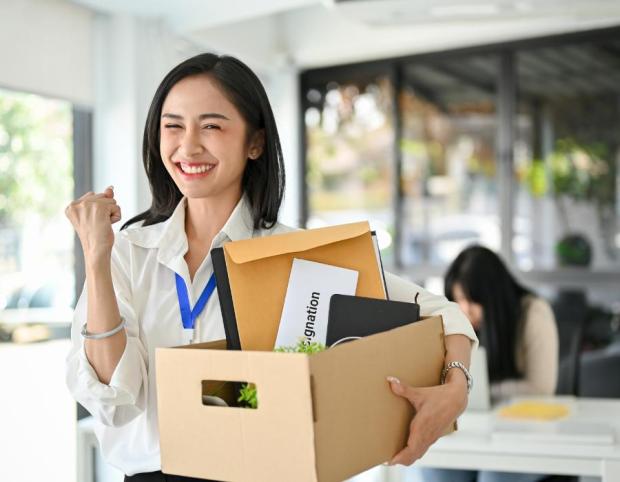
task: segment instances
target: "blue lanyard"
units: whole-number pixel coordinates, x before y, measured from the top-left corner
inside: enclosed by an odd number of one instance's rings
[[[184,329],[194,329],[195,321],[205,307],[216,286],[215,274],[213,273],[209,279],[195,306],[191,309],[186,285],[183,279],[179,274],[175,273],[177,293],[182,321]]]

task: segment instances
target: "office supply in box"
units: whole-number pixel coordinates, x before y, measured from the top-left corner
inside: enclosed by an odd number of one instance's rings
[[[360,222],[237,241],[227,243],[211,252],[226,335],[229,349],[260,350],[272,350],[275,344],[293,260],[296,258],[358,271],[358,281],[355,295],[386,300],[387,295],[378,248],[371,232],[368,222]]]
[[[301,338],[307,343],[318,343],[325,346],[328,327],[328,319],[334,294],[354,294],[357,286],[358,272],[340,267],[294,258],[275,344],[276,348],[280,347],[295,346]]]
[[[330,346],[337,343],[371,335],[399,327],[419,320],[420,310],[419,304],[337,294],[331,297],[327,329],[326,345]]]

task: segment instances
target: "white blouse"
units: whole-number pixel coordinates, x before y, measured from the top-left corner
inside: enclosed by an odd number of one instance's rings
[[[101,383],[87,359],[80,330],[86,321],[87,295],[85,286],[76,306],[72,328],[72,347],[67,359],[66,382],[73,397],[90,412],[95,420],[95,431],[104,459],[127,475],[161,470],[154,360],[156,348],[182,345],[187,343],[180,315],[175,282],[175,272],[184,277],[192,307],[195,303],[213,271],[210,255],[204,259],[191,283],[184,255],[189,247],[184,229],[186,203],[184,198],[167,221],[145,227],[136,225],[116,234],[112,255],[112,278],[120,313],[126,320],[127,345],[108,385]],[[476,344],[477,340],[470,323],[456,304],[386,272],[386,281],[391,300],[412,301],[418,292],[422,315],[443,315],[445,334],[464,334]],[[294,229],[278,223],[270,230],[254,230],[250,207],[244,195],[235,208],[226,224],[212,242],[211,249],[226,242],[287,232]],[[193,342],[204,342],[226,338],[216,290],[196,322]]]

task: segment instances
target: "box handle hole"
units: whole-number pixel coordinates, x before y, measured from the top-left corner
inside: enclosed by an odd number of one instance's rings
[[[202,380],[201,401],[202,405],[206,406],[225,407],[243,408],[254,409],[258,408],[258,393],[256,384],[250,382],[244,381],[206,380]]]

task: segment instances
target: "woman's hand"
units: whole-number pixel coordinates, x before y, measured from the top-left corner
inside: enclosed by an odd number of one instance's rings
[[[70,204],[65,210],[65,214],[72,224],[79,237],[86,259],[96,259],[102,256],[109,256],[114,240],[114,236],[111,225],[121,219],[121,211],[115,200],[112,185],[102,193],[97,194],[89,192]]]
[[[444,385],[420,388],[415,388],[401,382],[393,377],[387,377],[393,393],[407,399],[415,409],[415,414],[410,424],[410,431],[406,447],[393,457],[389,464],[393,465],[397,464],[410,465],[423,456],[431,445],[441,436],[463,411],[467,404],[467,383],[463,374],[454,369],[447,372],[450,377]]]

